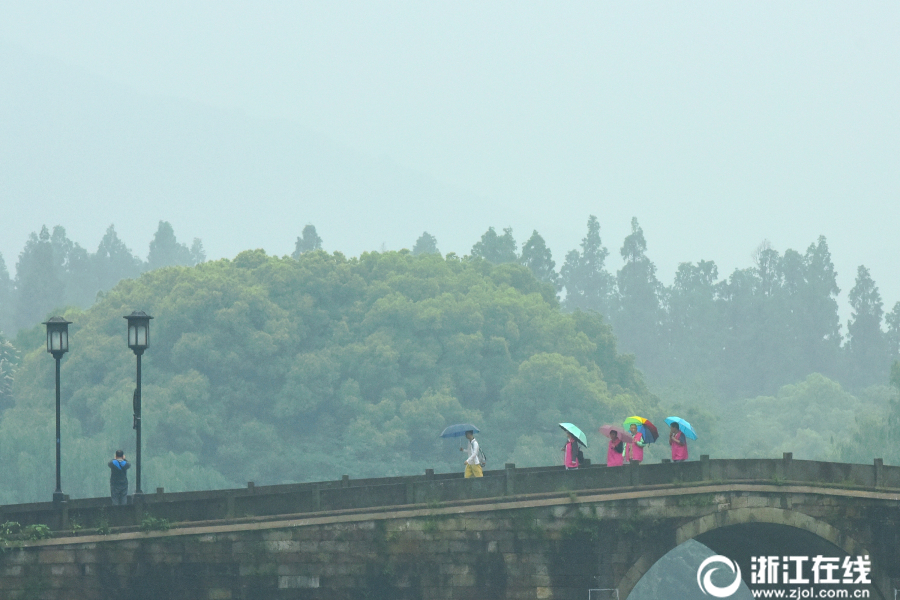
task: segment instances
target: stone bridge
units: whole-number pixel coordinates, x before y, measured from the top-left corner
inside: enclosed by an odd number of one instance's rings
[[[160,491],[131,506],[111,507],[104,498],[0,507],[0,520],[48,524],[55,530],[53,539],[12,541],[0,558],[0,598],[61,600],[330,599],[366,598],[387,600],[541,598],[585,600],[590,588],[612,588],[623,600],[656,561],[683,542],[694,539],[737,561],[746,580],[751,576],[751,556],[870,556],[872,567],[870,597],[891,600],[900,584],[900,467],[799,461],[786,454],[782,460],[710,460],[608,468],[598,465],[567,472],[560,467],[519,469],[511,465],[474,480],[451,474],[325,482],[173,494]]]

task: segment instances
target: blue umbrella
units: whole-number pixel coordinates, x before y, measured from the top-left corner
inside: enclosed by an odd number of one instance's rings
[[[683,419],[679,417],[669,417],[665,419],[666,424],[671,426],[672,423],[676,423],[679,425],[679,429],[691,440],[697,440],[697,435],[690,423]]]
[[[456,425],[451,425],[444,429],[440,436],[442,438],[455,438],[464,436],[467,431],[472,431],[479,434],[480,430],[472,424],[454,424]]]

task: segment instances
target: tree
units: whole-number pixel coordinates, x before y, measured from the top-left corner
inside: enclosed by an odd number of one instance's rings
[[[873,386],[863,392],[877,391],[882,400],[882,406],[870,408],[859,412],[851,435],[844,436],[840,445],[840,458],[846,462],[871,462],[874,457],[883,458],[886,463],[897,464],[900,460],[900,386],[900,361],[895,361],[891,367],[888,386]]]
[[[581,251],[573,250],[568,253],[560,272],[560,284],[565,290],[565,307],[571,310],[579,309],[596,311],[608,317],[610,313],[610,301],[614,292],[615,280],[609,272],[605,270],[605,261],[609,252],[602,244],[600,233],[600,226],[596,216],[590,215],[587,224],[588,231],[581,243]]]
[[[109,225],[92,258],[97,285],[100,290],[109,290],[121,280],[135,278],[141,273],[142,261],[121,241],[116,232],[113,225]]]
[[[666,376],[671,379],[697,379],[716,380],[721,364],[724,326],[718,279],[718,269],[714,262],[701,260],[697,263],[681,263],[678,267],[672,287],[668,294],[668,310],[665,329],[667,365]]]
[[[200,238],[194,238],[190,249],[191,261],[191,267],[206,261],[206,253]]]
[[[550,249],[546,245],[544,240],[535,229],[531,236],[523,246],[519,263],[529,268],[536,278],[543,283],[547,283],[553,285],[555,289],[558,284],[559,275],[554,270],[555,266]]]
[[[587,431],[596,431],[602,424],[613,421],[620,415],[636,411],[640,408],[624,397],[611,394],[599,370],[583,366],[577,359],[553,353],[540,353],[532,356],[520,364],[500,393],[500,400],[494,407],[490,416],[492,422],[497,423],[498,436],[503,447],[512,449],[512,459],[522,461],[534,457],[526,448],[534,443],[535,434],[545,450],[555,448],[559,435],[552,425],[566,420],[566,415],[578,414],[581,425]],[[537,455],[545,465],[549,457]]]
[[[632,233],[625,238],[620,253],[625,263],[617,274],[618,304],[612,318],[614,329],[619,337],[623,348],[634,352],[639,362],[653,366],[658,355],[661,330],[661,309],[660,302],[661,286],[655,274],[656,268],[646,255],[647,244],[637,219],[633,218],[631,222]]]
[[[47,317],[49,312],[64,305],[64,286],[49,230],[44,225],[39,234],[32,233],[19,257],[16,270],[16,289],[17,301],[15,321],[16,329],[31,327]]]
[[[885,379],[889,365],[888,347],[881,327],[883,318],[883,303],[878,289],[867,268],[861,265],[858,269],[855,284],[849,293],[849,301],[852,308],[851,319],[848,323],[848,351],[852,370],[848,378],[853,383],[861,387],[874,384]]]
[[[440,254],[439,250],[437,246],[437,239],[426,231],[417,239],[412,251],[413,255],[432,254]]]
[[[14,298],[13,293],[14,291],[7,267],[2,255],[0,253],[0,332],[13,333]]]
[[[19,361],[18,353],[15,347],[0,332],[0,410],[4,410],[10,407],[13,403],[13,385],[15,377],[15,369]]]
[[[811,335],[824,341],[830,350],[836,350],[842,341],[837,299],[840,289],[837,285],[837,278],[826,238],[821,235],[815,244],[811,244],[805,253],[805,277],[807,285],[804,303],[814,331]]]
[[[891,312],[887,315],[885,320],[888,327],[886,338],[889,356],[895,361],[900,359],[900,302],[896,302]]]
[[[481,258],[493,264],[513,263],[517,261],[517,245],[513,237],[511,228],[504,228],[502,236],[498,235],[492,226],[482,235],[481,240],[474,245],[471,250],[471,256],[475,258]]]
[[[77,243],[68,238],[64,227],[58,225],[53,228],[51,243],[54,253],[55,267],[63,284],[64,291],[63,304],[87,307],[93,302],[99,289],[88,252]]]
[[[818,372],[835,376],[839,375],[838,363],[840,348],[842,342],[841,327],[837,299],[840,289],[837,284],[837,277],[825,236],[820,236],[816,242],[808,247],[803,260],[802,284],[797,292],[793,294],[790,308],[798,341],[798,355],[805,357],[804,364],[794,374],[797,378],[805,373]]]
[[[148,271],[169,266],[188,266],[194,264],[194,259],[189,248],[184,244],[178,242],[171,224],[166,221],[160,221],[153,239],[150,243],[147,265]]]
[[[722,387],[731,399],[752,397],[761,393],[773,393],[773,383],[765,375],[765,367],[774,361],[768,355],[764,337],[758,326],[766,320],[765,310],[759,294],[760,285],[758,271],[754,267],[735,270],[721,286],[719,292],[722,302],[723,335],[721,355]]]
[[[734,446],[734,455],[748,458],[780,456],[784,452],[794,452],[794,457],[806,460],[838,460],[839,444],[850,437],[857,416],[870,413],[876,409],[872,404],[845,391],[839,384],[819,374],[811,374],[804,380],[795,384],[783,386],[772,396],[763,396],[743,401],[734,407],[734,415],[723,421],[726,437]],[[749,436],[742,433],[748,423],[765,424],[766,436]]]
[[[304,228],[300,237],[297,238],[294,251],[291,256],[296,259],[300,257],[303,253],[322,249],[322,240],[318,235],[314,225],[308,223]]]
[[[900,393],[900,361],[894,361],[891,368],[890,381],[891,385],[895,387],[898,393]]]

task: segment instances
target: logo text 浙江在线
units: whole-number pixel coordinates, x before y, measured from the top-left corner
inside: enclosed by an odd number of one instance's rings
[[[811,585],[870,585],[871,563],[868,555],[852,557],[802,556],[756,556],[751,558],[751,586]],[[726,598],[732,596],[741,585],[741,571],[737,562],[721,555],[715,555],[704,560],[698,568],[697,583],[703,593],[718,598]],[[712,581],[713,574],[720,569],[717,565],[724,565],[733,576],[733,580],[725,586],[720,586]]]
[[[779,556],[757,556],[751,558],[751,585],[777,585],[781,584],[794,585],[812,584],[823,585],[870,585],[871,562],[868,555],[842,558],[822,556]]]

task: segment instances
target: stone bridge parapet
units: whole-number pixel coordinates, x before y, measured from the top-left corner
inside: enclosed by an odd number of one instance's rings
[[[49,502],[0,506],[0,520],[17,522],[23,525],[44,524],[57,531],[71,530],[74,522],[84,531],[104,526],[113,530],[137,528],[147,514],[176,523],[184,523],[308,513],[337,510],[397,507],[406,505],[473,500],[552,492],[681,485],[705,482],[750,482],[830,485],[871,489],[900,489],[900,466],[885,466],[880,458],[870,465],[794,460],[789,452],[781,459],[710,459],[704,455],[698,462],[648,464],[612,468],[593,464],[571,472],[559,467],[517,468],[509,463],[504,469],[486,471],[483,478],[465,480],[461,473],[436,474],[430,469],[423,475],[353,480],[346,476],[334,481],[261,486],[249,482],[247,488],[190,492],[145,494],[138,504],[112,507],[109,498],[72,499],[59,505]]]
[[[561,469],[503,469],[477,481],[441,475],[368,481],[365,486],[346,479],[319,489],[319,510],[295,510],[314,484],[187,494],[166,494],[135,507],[121,507],[124,515],[152,515],[179,521],[172,530],[141,532],[126,524],[103,536],[82,528],[77,536],[58,529],[53,539],[25,543],[0,555],[0,598],[40,598],[50,600],[213,600],[320,600],[368,598],[389,600],[541,598],[584,600],[590,587],[616,588],[623,600],[657,559],[688,539],[697,539],[716,551],[746,562],[752,552],[796,551],[871,555],[873,563],[872,597],[891,600],[900,579],[900,469],[881,465],[846,465],[792,460],[788,454],[783,460],[714,460],[610,469],[600,466],[568,472]],[[271,512],[251,516],[193,513],[202,518],[178,520],[176,514],[192,496],[207,503],[232,501],[232,511],[258,494]],[[365,489],[400,486],[408,496],[370,495],[366,501]],[[62,509],[47,508],[30,506],[36,515],[54,515]],[[70,521],[83,502],[74,500],[68,508]],[[324,498],[344,499],[340,507],[321,502]],[[357,492],[322,494],[323,489],[352,490]],[[21,514],[4,506],[4,519]],[[367,506],[386,497],[396,501]]]

